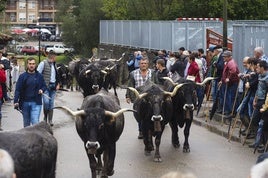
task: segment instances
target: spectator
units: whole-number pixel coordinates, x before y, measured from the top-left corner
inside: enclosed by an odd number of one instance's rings
[[[17,60],[13,60],[12,65],[12,69],[11,73],[12,79],[12,85],[14,85],[15,86],[17,82],[19,75],[19,65],[17,64]]]
[[[236,63],[232,57],[232,55],[231,51],[227,51],[229,50],[223,52],[222,56],[224,59],[225,64],[224,69],[222,75],[221,81],[219,82],[219,86],[223,87],[224,92],[226,92],[226,98],[224,98],[225,102],[223,108],[224,106],[224,115],[230,115],[232,111],[233,107],[233,105],[236,106],[235,99],[236,91],[238,86],[239,80],[239,76],[238,78],[239,71],[238,67]]]
[[[257,148],[259,146],[262,132],[263,124],[264,120],[263,122],[262,115],[263,115],[260,111],[260,110],[265,102],[266,94],[268,90],[268,66],[265,60],[262,60],[258,62],[256,70],[259,76],[258,77],[258,84],[254,99],[253,104],[254,110],[252,114],[252,122],[250,127],[251,131],[251,134],[256,134],[255,140],[251,145],[250,143],[249,147]]]
[[[36,124],[40,121],[39,120],[42,104],[42,96],[43,92],[47,89],[46,86],[43,76],[37,71],[36,70],[36,63],[34,58],[30,57],[27,60],[27,71],[25,72],[20,75],[16,85],[14,100],[14,108],[18,110],[18,108],[22,110],[23,119],[23,123],[24,127],[25,127]]]
[[[12,158],[8,152],[2,149],[0,149],[0,177],[3,178],[16,178],[15,170],[14,166],[14,162]]]
[[[167,70],[171,71],[170,70],[171,66],[175,63],[176,59],[175,54],[173,52],[169,52],[169,58],[167,60],[166,66]]]
[[[151,69],[149,69],[149,61],[147,57],[148,56],[142,56],[142,58],[139,63],[140,65],[139,69],[137,69],[131,72],[129,76],[128,85],[128,87],[132,87],[137,89],[138,87],[143,86],[146,82],[148,80],[152,80],[152,81],[156,78],[155,75],[154,71]],[[128,103],[132,102],[133,103],[136,98],[134,94],[128,90],[127,89],[126,96],[126,102]],[[138,139],[142,139],[143,137],[141,127],[142,127],[140,122],[138,122],[138,126],[139,132]]]
[[[249,57],[245,57],[243,60],[244,73],[239,73],[238,76],[240,78],[238,86],[238,95],[237,97],[238,103],[241,103],[238,108],[237,111],[238,112],[243,125],[246,128],[240,131],[242,132],[240,133],[244,134],[249,123],[247,118],[251,117],[250,116],[248,110],[248,105],[250,97],[248,90],[247,88],[245,91],[245,85],[248,81],[249,79],[247,76],[247,74],[251,73],[251,71],[249,63]]]
[[[174,80],[172,81],[176,81],[182,77],[184,78],[185,76],[184,72],[185,70],[186,65],[188,62],[189,61],[185,59],[185,61],[180,59],[180,55],[176,53],[175,56],[175,60],[174,64],[170,66],[170,72],[172,73],[172,77],[170,77]],[[187,58],[186,55],[185,58]]]
[[[223,104],[224,92],[223,87],[219,87],[218,83],[219,83],[222,77],[223,70],[224,66],[224,61],[222,55],[222,47],[219,45],[218,45],[214,47],[213,51],[214,55],[213,59],[213,63],[210,64],[213,65],[214,69],[213,73],[213,77],[216,77],[216,80],[213,81],[212,90],[211,88],[212,92],[213,101],[215,101],[217,93],[218,90],[219,94],[219,100],[217,113],[222,113]]]
[[[43,100],[44,106],[43,104],[44,119],[47,123],[47,119],[50,125],[53,126],[53,122],[52,121],[53,117],[53,113],[54,103],[56,92],[60,87],[59,82],[59,78],[56,65],[56,55],[53,51],[48,54],[48,58],[43,61],[40,63],[39,64],[37,68],[37,71],[43,75],[47,88],[47,89],[48,90],[44,91],[45,95],[43,95]]]
[[[6,82],[2,83],[1,82],[2,87],[3,97],[4,101],[10,101],[11,99],[10,97],[9,99],[7,92],[8,94],[8,85],[10,88],[9,84],[10,78],[10,73],[11,67],[10,62],[6,55],[8,54],[1,50],[0,51],[0,59],[1,59],[0,63],[3,64],[6,75]]]
[[[156,62],[156,69],[157,67],[155,83],[157,84],[164,85],[164,81],[166,80],[162,79],[162,77],[168,77],[169,73],[169,70],[165,67],[165,63],[164,59],[158,59]]]
[[[254,50],[254,56],[256,59],[265,60],[268,64],[268,58],[264,53],[264,49],[261,47],[256,47]]]
[[[2,106],[3,102],[2,104],[3,98],[3,94],[2,87],[0,87],[0,132],[2,129],[2,112],[1,110]],[[5,83],[6,81],[6,77],[4,69],[4,65],[2,64],[0,64],[0,83]]]
[[[195,61],[195,55],[193,54],[192,53],[189,57],[188,61],[189,65],[189,67],[187,73],[187,78],[194,78],[195,83],[196,82],[199,82],[200,84],[201,80],[199,72],[199,67],[197,63]]]
[[[202,62],[202,71],[201,69],[202,73],[203,79],[205,78],[207,71],[207,65],[206,56],[204,55],[204,51],[201,47],[199,50],[198,48],[198,57]]]

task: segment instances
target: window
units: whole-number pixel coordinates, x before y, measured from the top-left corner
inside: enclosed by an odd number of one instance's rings
[[[35,9],[36,7],[36,2],[34,1],[29,1],[28,4],[29,9]]]
[[[26,14],[24,13],[19,13],[19,21],[25,21],[26,19]]]
[[[26,2],[24,1],[20,1],[19,4],[19,9],[25,9],[26,7]]]
[[[31,20],[36,20],[35,14],[32,14],[32,13],[28,15],[28,20],[33,21]]]

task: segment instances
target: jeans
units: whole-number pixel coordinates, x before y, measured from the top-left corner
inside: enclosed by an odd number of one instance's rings
[[[23,121],[24,127],[30,126],[31,124],[33,125],[38,123],[39,121],[40,114],[41,110],[41,106],[43,105],[37,105],[36,102],[23,102],[22,110],[23,116]]]
[[[56,93],[56,90],[53,90],[49,89],[44,92],[44,93],[46,96],[43,95],[43,98],[44,110],[52,110],[54,107],[54,101]],[[46,97],[48,96],[51,98]]]
[[[225,112],[230,113],[233,111],[233,106],[236,111],[237,103],[238,102],[234,103],[235,102],[236,92],[238,85],[239,84],[233,84],[226,86],[226,83],[225,85],[225,89],[227,89],[226,97],[225,100],[225,104],[224,108]]]

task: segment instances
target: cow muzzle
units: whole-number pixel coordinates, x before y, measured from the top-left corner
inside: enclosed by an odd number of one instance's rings
[[[185,104],[183,107],[183,108],[185,111],[188,110],[193,111],[194,109],[194,105],[192,104]]]
[[[160,115],[153,115],[151,118],[152,121],[162,121],[163,119],[164,118]]]
[[[101,148],[100,147],[100,146],[99,142],[93,142],[87,141],[85,146],[87,150],[88,154],[96,154],[97,149]]]
[[[154,123],[154,131],[157,132],[161,132],[162,131],[161,126],[161,122],[163,119],[164,118],[160,115],[153,115],[151,119]]]
[[[92,89],[94,90],[98,90],[99,89],[99,85],[92,85]]]

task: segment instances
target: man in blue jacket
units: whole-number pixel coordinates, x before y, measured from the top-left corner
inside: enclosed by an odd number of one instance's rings
[[[22,111],[24,127],[28,126],[33,125],[39,122],[39,119],[42,106],[42,95],[45,90],[47,90],[46,84],[43,77],[36,69],[36,63],[34,58],[32,57],[31,57],[27,59],[27,70],[19,76],[16,86],[14,100],[14,108],[17,109],[19,108]]]

